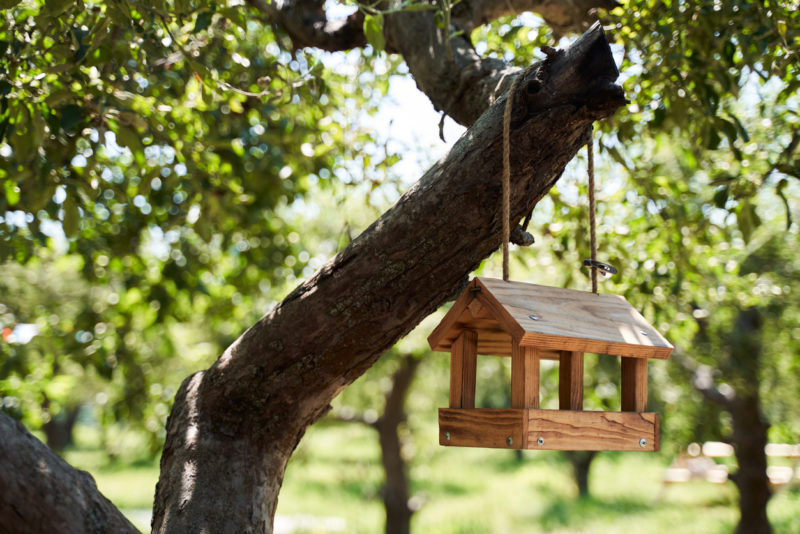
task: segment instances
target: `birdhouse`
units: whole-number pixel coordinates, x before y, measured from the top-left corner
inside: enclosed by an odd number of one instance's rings
[[[659,450],[659,415],[646,412],[648,358],[667,359],[674,348],[623,297],[484,278],[475,278],[427,339],[433,350],[451,352],[449,407],[439,409],[440,445],[520,449],[597,450]],[[583,372],[584,352],[621,357],[621,412],[583,411]],[[507,409],[475,409],[477,358],[478,354],[511,358],[511,407]],[[559,410],[539,409],[540,363],[541,359],[559,361]]]

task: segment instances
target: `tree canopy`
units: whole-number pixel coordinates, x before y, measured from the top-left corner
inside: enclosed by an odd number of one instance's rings
[[[5,273],[0,281],[0,391],[2,410],[38,429],[88,401],[107,424],[124,421],[146,435],[152,452],[164,445],[167,415],[184,376],[211,365],[218,354],[267,348],[236,339],[251,324],[268,324],[369,245],[378,249],[371,261],[384,269],[368,289],[399,283],[399,271],[434,277],[408,258],[445,250],[421,234],[417,250],[396,250],[390,241],[357,240],[332,263],[323,265],[362,231],[379,230],[357,207],[338,212],[337,200],[358,193],[370,215],[396,200],[409,181],[394,170],[402,155],[389,136],[365,127],[364,117],[377,113],[393,78],[411,76],[439,112],[465,127],[490,150],[496,141],[490,105],[502,96],[521,69],[537,59],[550,66],[560,57],[542,46],[568,45],[598,17],[606,29],[628,106],[595,126],[603,178],[599,212],[602,254],[622,272],[603,289],[623,294],[675,342],[686,364],[653,371],[673,448],[698,435],[722,437],[732,425],[683,383],[707,376],[705,394],[743,392],[755,373],[774,436],[795,440],[800,433],[792,404],[799,389],[797,277],[800,107],[800,10],[791,2],[535,2],[527,0],[324,4],[313,0],[262,2],[0,0],[0,259]],[[542,181],[534,186],[519,177],[517,219],[548,193],[532,217],[538,244],[518,256],[531,265],[554,269],[549,282],[584,288],[586,272],[576,267],[588,254],[586,190],[577,167],[537,178],[534,157],[514,171]],[[597,96],[584,101],[585,120],[607,116],[619,102],[605,63],[588,65],[583,73]],[[461,222],[451,222],[453,235],[467,235],[499,225],[495,209],[478,208]],[[741,356],[740,321],[748,312],[759,316],[757,361]],[[397,324],[386,324],[385,349],[425,314],[408,304]],[[365,371],[378,356],[361,354],[341,366],[338,390]],[[410,189],[424,190],[458,168],[455,155]],[[420,308],[430,312],[458,287],[457,270]],[[538,144],[566,161],[582,141],[573,135],[560,147]],[[496,236],[482,241],[467,261],[475,268],[498,243]],[[480,192],[490,199],[497,187],[450,192],[467,206]],[[538,138],[523,129],[530,116],[514,117],[521,147]],[[343,318],[359,307],[360,292],[342,297]],[[306,378],[323,356],[312,351],[300,373]],[[307,283],[264,319],[258,319],[303,280]],[[21,343],[19,325],[32,325],[37,335]],[[277,411],[277,392],[257,401]],[[387,297],[374,311],[380,314],[399,302]],[[591,375],[601,384],[611,372],[598,367]],[[251,372],[276,377],[253,359]],[[235,400],[238,394],[221,380],[215,385]],[[309,423],[321,415],[321,407],[303,415]],[[555,99],[548,111],[574,102]],[[485,182],[500,183],[487,166]],[[538,110],[531,88],[526,105]]]

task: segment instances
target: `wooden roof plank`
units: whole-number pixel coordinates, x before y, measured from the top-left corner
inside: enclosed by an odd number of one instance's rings
[[[482,298],[490,295],[500,306],[525,332],[521,337],[523,345],[535,345],[545,348],[664,359],[672,352],[673,346],[630,305],[624,297],[551,287],[519,282],[505,282],[501,280],[478,278],[482,288]]]

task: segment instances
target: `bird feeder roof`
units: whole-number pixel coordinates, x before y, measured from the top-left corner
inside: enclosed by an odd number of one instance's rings
[[[534,346],[546,351],[575,351],[633,357],[667,359],[674,348],[623,296],[603,294],[486,278],[475,278],[454,304],[441,322],[427,338],[431,348],[436,351],[449,351],[452,343],[465,328],[478,333],[478,354],[510,356],[512,339],[522,346]]]

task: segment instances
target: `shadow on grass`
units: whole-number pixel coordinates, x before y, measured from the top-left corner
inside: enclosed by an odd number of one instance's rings
[[[571,500],[555,499],[542,511],[540,523],[543,529],[548,530],[567,526],[578,527],[595,521],[600,518],[616,517],[641,513],[651,509],[653,503],[640,499],[623,498],[611,499],[598,499],[590,497]]]

